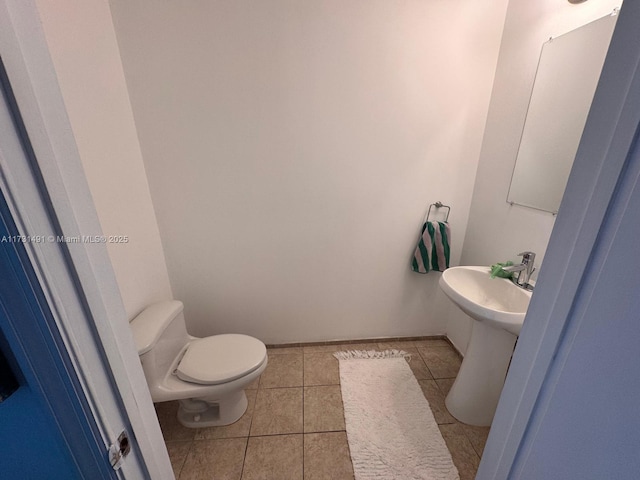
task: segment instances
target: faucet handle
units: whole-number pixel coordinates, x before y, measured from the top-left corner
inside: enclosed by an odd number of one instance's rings
[[[535,258],[536,254],[534,252],[528,251],[524,251],[526,252],[519,253],[518,256],[522,256],[523,258],[523,264],[526,260],[528,262],[533,262]]]

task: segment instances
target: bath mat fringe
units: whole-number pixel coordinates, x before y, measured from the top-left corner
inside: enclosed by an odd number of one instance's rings
[[[364,350],[352,350],[336,352],[332,355],[339,360],[362,359],[372,359],[395,358],[404,358],[410,360],[411,356],[412,355],[402,350],[394,349],[389,349],[384,351]]]

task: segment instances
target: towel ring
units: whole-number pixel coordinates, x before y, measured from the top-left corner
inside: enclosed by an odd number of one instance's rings
[[[444,221],[447,222],[448,220],[451,208],[450,206],[442,204],[442,202],[438,201],[429,206],[429,209],[425,221],[429,221],[430,216],[432,207],[433,208],[434,206],[436,210],[440,208],[447,208],[447,211],[446,216]]]

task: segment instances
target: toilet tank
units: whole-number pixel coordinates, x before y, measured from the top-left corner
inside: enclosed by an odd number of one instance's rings
[[[183,313],[183,304],[179,301],[174,300],[160,302],[150,305],[130,322],[134,339],[143,367],[144,372],[150,387],[160,382],[168,370],[171,364],[189,341],[191,337],[187,334]]]

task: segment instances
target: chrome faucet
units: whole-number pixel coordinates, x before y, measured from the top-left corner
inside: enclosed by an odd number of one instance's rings
[[[529,283],[531,275],[535,270],[534,264],[535,256],[534,252],[527,251],[518,254],[518,256],[522,256],[522,264],[507,267],[503,267],[503,271],[514,273],[512,280],[516,285],[527,290],[533,290],[534,287]]]

